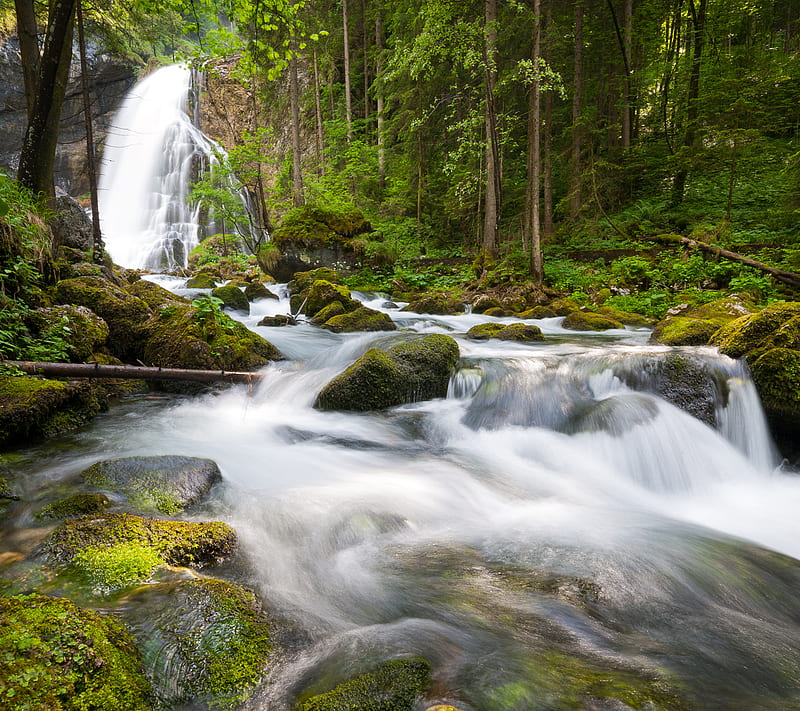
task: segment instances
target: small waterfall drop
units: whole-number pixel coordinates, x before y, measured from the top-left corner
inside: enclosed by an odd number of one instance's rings
[[[215,152],[222,150],[198,129],[189,113],[192,88],[192,72],[187,66],[173,65],[158,69],[135,86],[124,99],[110,128],[103,156],[99,186],[100,213],[107,249],[116,263],[126,267],[162,271],[186,266],[188,254],[206,234],[199,223],[200,207],[190,203],[190,183],[217,160]]]

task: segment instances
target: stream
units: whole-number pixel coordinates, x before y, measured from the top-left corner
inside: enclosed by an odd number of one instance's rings
[[[257,327],[262,316],[289,312],[285,287],[273,286],[281,300],[259,300],[241,321],[279,347],[288,359],[269,365],[258,388],[239,386],[194,397],[156,393],[128,398],[78,431],[14,453],[33,497],[98,460],[135,455],[174,454],[213,458],[225,480],[190,518],[224,520],[238,531],[243,561],[229,573],[252,587],[299,630],[303,643],[267,676],[246,708],[287,709],[307,680],[359,671],[370,661],[417,653],[431,661],[436,691],[466,711],[584,708],[564,702],[564,679],[599,670],[630,671],[681,690],[697,709],[800,709],[800,476],[784,467],[771,442],[755,391],[744,366],[707,347],[674,349],[647,345],[647,329],[580,334],[562,329],[559,318],[536,320],[547,340],[536,344],[468,340],[463,334],[477,322],[514,322],[480,315],[434,316],[400,312],[377,294],[354,294],[369,306],[390,313],[400,332],[336,334],[305,324],[280,328]],[[457,340],[462,357],[446,398],[365,414],[316,411],[311,405],[322,386],[372,346],[387,347],[420,333],[447,333]],[[678,354],[691,360],[706,375],[703,392],[713,427],[661,397],[656,380],[664,361]],[[154,275],[151,279],[179,294],[192,295],[178,278]]]

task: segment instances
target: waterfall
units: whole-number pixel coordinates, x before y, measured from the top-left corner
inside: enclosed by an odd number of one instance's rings
[[[159,68],[135,86],[124,99],[111,125],[103,155],[99,185],[100,214],[106,247],[115,263],[125,267],[164,271],[186,266],[189,252],[205,237],[213,233],[213,223],[201,224],[201,206],[190,202],[190,185],[202,172],[215,164],[223,149],[197,128],[192,100],[192,71],[182,64]]]

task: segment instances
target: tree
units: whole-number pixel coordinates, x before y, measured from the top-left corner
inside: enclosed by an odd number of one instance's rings
[[[524,232],[530,251],[530,268],[536,284],[541,285],[543,278],[541,242],[540,196],[541,170],[541,92],[540,71],[541,49],[541,0],[533,0],[533,28],[532,55],[533,75],[530,91],[528,127],[527,188],[526,193]]]
[[[490,256],[497,252],[497,244],[500,201],[500,172],[499,145],[497,131],[497,111],[495,101],[495,90],[497,79],[497,0],[485,0],[485,43],[484,47],[485,89],[486,179],[484,210],[483,251]]]

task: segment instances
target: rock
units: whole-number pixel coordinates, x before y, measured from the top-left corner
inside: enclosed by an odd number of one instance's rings
[[[278,300],[279,297],[276,295],[263,284],[259,282],[249,282],[244,289],[244,294],[250,302],[260,299],[267,299]]]
[[[35,518],[46,520],[57,520],[101,512],[111,505],[109,498],[103,494],[97,493],[80,493],[63,498],[40,507],[34,514]]]
[[[609,318],[617,321],[625,325],[636,327],[652,327],[657,321],[641,314],[622,311],[606,306],[601,306],[597,308],[597,312]]]
[[[487,309],[484,313],[484,315],[492,317],[501,318],[510,315],[503,308],[499,307],[492,307]]]
[[[27,709],[81,709],[85,711],[150,711],[150,685],[144,676],[140,657],[129,632],[112,616],[82,609],[65,599],[32,594],[0,599],[0,687],[2,691],[4,708]]]
[[[431,685],[430,666],[426,660],[418,658],[395,659],[381,664],[370,671],[345,681],[329,691],[303,699],[295,706],[295,711],[412,711],[423,694]]]
[[[548,308],[558,316],[566,316],[575,311],[580,311],[581,305],[576,301],[567,297],[563,297],[554,300],[549,303]]]
[[[40,308],[31,313],[29,319],[40,340],[60,339],[66,342],[68,360],[72,362],[82,362],[91,356],[98,348],[104,344],[109,334],[109,327],[103,319],[87,307],[63,304],[51,307]]]
[[[53,231],[54,247],[63,246],[86,253],[91,251],[93,246],[93,232],[92,221],[83,208],[75,199],[68,195],[61,195],[55,198],[54,212],[48,223]]]
[[[91,487],[124,494],[136,508],[145,511],[156,511],[169,515],[173,515],[205,498],[214,484],[223,480],[217,463],[209,459],[168,455],[164,456],[142,456],[100,461],[81,472],[84,481]]]
[[[22,443],[40,437],[50,437],[73,429],[85,423],[106,407],[105,394],[102,389],[88,381],[72,382],[46,380],[29,376],[0,376],[0,445],[5,446]]]
[[[175,294],[155,283],[144,279],[140,279],[125,287],[125,291],[139,298],[147,304],[153,311],[157,311],[171,304],[180,304],[188,306],[190,302],[185,298]]]
[[[71,562],[71,566],[91,587],[93,594],[105,596],[113,592],[148,581],[157,569],[163,566],[164,562],[156,549],[149,545],[134,542],[88,546],[77,551]]]
[[[188,279],[185,284],[185,288],[190,289],[213,289],[218,285],[212,275],[203,273],[199,273]]]
[[[500,307],[500,304],[493,298],[486,295],[480,295],[472,302],[472,313],[477,314],[485,313],[488,309]]]
[[[342,315],[346,313],[346,310],[343,304],[339,301],[334,301],[321,309],[309,320],[316,325],[321,325],[333,317]]]
[[[315,281],[325,281],[336,284],[340,283],[341,279],[338,273],[331,269],[326,267],[322,267],[313,270],[294,273],[293,278],[287,283],[287,289],[290,295],[300,293],[311,287]]]
[[[152,683],[159,704],[170,708],[181,707],[225,709],[239,708],[264,673],[272,651],[269,622],[262,612],[259,602],[251,591],[236,584],[208,578],[152,585],[133,593],[125,616],[142,650],[145,670]]]
[[[104,320],[109,327],[109,344],[112,348],[113,354],[125,361],[136,361],[142,355],[142,326],[151,315],[151,310],[143,300],[127,292],[103,278],[94,276],[85,276],[60,281],[56,286],[55,295],[57,303],[78,305],[87,307]]]
[[[789,302],[773,304],[756,313],[742,316],[734,320],[730,320],[714,334],[709,344],[718,346],[722,353],[735,358],[746,356],[750,362],[754,354],[773,348],[783,348],[800,349],[800,302]]]
[[[761,399],[766,414],[773,430],[781,441],[794,448],[794,452],[785,447],[786,454],[795,454],[800,443],[800,387],[800,350],[793,348],[771,348],[758,356],[750,366],[754,383]]]
[[[540,329],[534,325],[517,323],[511,324],[500,324],[491,322],[473,326],[466,334],[468,338],[475,340],[483,340],[494,339],[524,342],[541,341],[545,340]]]
[[[124,514],[105,513],[101,515],[91,515],[67,520],[49,534],[37,549],[37,554],[42,555],[51,564],[69,564],[78,552],[85,549],[108,547],[120,544],[133,544],[152,547],[167,565],[202,567],[220,562],[234,553],[237,545],[236,534],[228,525],[221,522],[201,522],[169,521]]]
[[[566,329],[578,331],[600,331],[612,329],[623,329],[624,325],[620,322],[614,319],[595,312],[587,311],[571,311],[564,319],[561,326]]]
[[[274,327],[288,326],[297,324],[297,320],[287,315],[277,315],[275,316],[266,316],[258,322],[257,326]]]
[[[335,333],[354,332],[392,331],[397,329],[396,325],[388,315],[382,312],[362,306],[350,312],[332,316],[323,323],[322,327]]]
[[[519,319],[540,319],[557,317],[559,314],[549,307],[540,305],[516,314]]]
[[[385,301],[381,304],[382,308],[391,309],[397,309],[399,308],[398,304],[392,301]]]
[[[719,328],[736,319],[753,311],[755,306],[750,297],[735,294],[728,297],[682,311],[676,315],[667,316],[655,325],[650,338],[650,343],[660,343],[668,345],[706,345]]]
[[[360,307],[360,302],[351,298],[350,292],[347,287],[322,280],[316,280],[309,289],[305,299],[305,305],[302,310],[307,316],[312,317],[314,316],[325,307],[337,302],[341,304],[345,312],[353,311]]]
[[[444,294],[430,294],[411,301],[408,305],[402,308],[401,311],[425,314],[442,315],[453,315],[465,311],[464,304],[457,300]]]
[[[451,373],[459,357],[458,345],[451,337],[437,334],[431,334],[408,341],[392,348],[385,352],[376,348],[371,349],[342,373],[327,384],[318,395],[314,407],[324,410],[367,411],[386,408],[402,404],[446,396]]]
[[[212,296],[222,300],[223,304],[223,308],[225,308],[249,314],[250,308],[248,299],[240,288],[231,284],[214,288],[211,293]]]
[[[469,338],[473,340],[488,340],[494,337],[497,333],[503,329],[503,325],[498,323],[490,322],[475,325],[469,329],[466,335]]]

